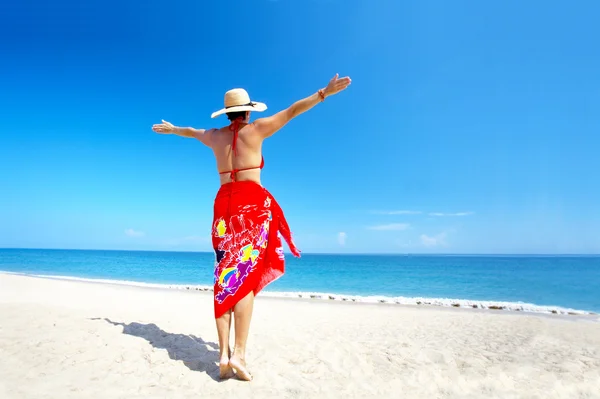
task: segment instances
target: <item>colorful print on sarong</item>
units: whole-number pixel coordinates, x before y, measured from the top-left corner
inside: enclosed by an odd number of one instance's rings
[[[239,301],[251,292],[257,295],[264,287],[284,274],[284,256],[280,233],[286,240],[294,255],[299,257],[300,253],[293,242],[281,208],[267,190],[254,182],[235,182],[222,185],[215,200],[212,237],[216,260],[214,271],[214,297],[215,317],[219,317],[234,306]]]

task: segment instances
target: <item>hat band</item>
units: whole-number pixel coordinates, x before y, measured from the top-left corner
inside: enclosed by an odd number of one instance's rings
[[[249,106],[254,107],[255,104],[252,102],[245,104],[240,104],[236,105],[226,106],[225,109],[236,107],[245,106]]]

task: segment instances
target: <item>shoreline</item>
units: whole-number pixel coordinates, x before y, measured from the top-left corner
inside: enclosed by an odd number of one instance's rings
[[[271,291],[267,289],[260,293],[258,297],[308,301],[337,302],[352,304],[367,304],[408,306],[418,308],[447,308],[459,310],[484,311],[499,314],[527,314],[557,316],[591,319],[600,318],[598,313],[593,311],[575,309],[558,306],[539,305],[519,302],[495,301],[487,301],[464,299],[416,297],[395,297],[380,295],[367,296],[317,292],[287,291]],[[212,292],[213,287],[204,285],[151,283],[123,280],[88,278],[70,276],[34,274],[4,271],[0,270],[1,274],[61,281],[68,281],[107,285],[134,287],[173,291],[207,293]]]

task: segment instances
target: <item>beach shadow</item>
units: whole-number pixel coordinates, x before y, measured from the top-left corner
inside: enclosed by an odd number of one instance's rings
[[[178,361],[182,361],[184,365],[193,371],[205,372],[214,380],[218,382],[222,382],[219,376],[219,357],[218,344],[211,342],[206,342],[202,338],[191,335],[170,333],[163,330],[154,324],[144,324],[133,322],[128,324],[120,322],[114,322],[107,318],[92,318],[92,320],[103,320],[113,325],[123,327],[123,334],[139,337],[144,339],[155,348],[167,350],[169,357],[173,360]]]

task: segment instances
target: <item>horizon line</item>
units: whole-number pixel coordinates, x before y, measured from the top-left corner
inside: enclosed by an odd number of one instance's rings
[[[439,253],[417,252],[320,252],[302,252],[301,255],[318,255],[351,256],[355,255],[364,256],[530,256],[542,256],[546,257],[553,256],[557,257],[576,256],[599,257],[600,253],[498,253],[486,252],[478,253],[474,252],[470,253]],[[148,252],[171,253],[187,253],[214,254],[213,250],[172,250],[150,249],[113,249],[91,248],[47,248],[25,247],[0,247],[0,250],[45,250],[68,251],[102,251],[125,252]],[[284,251],[285,254],[291,255],[291,252]]]

